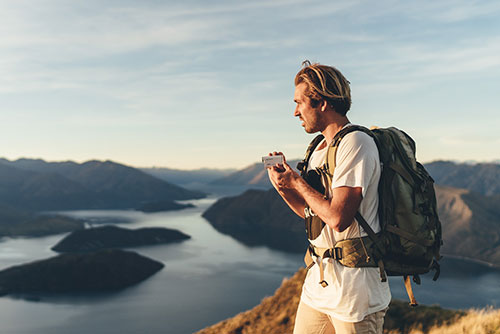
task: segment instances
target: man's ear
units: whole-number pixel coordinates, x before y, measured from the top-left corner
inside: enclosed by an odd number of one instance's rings
[[[321,111],[325,112],[328,106],[328,102],[327,101],[323,99],[320,104],[321,108]]]

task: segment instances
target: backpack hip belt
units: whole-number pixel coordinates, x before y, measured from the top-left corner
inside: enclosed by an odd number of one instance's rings
[[[319,259],[320,280],[319,284],[325,287],[329,285],[324,278],[324,270],[322,260],[325,258],[331,258],[337,261],[344,266],[352,268],[365,267],[379,267],[379,265],[372,256],[368,254],[372,252],[373,243],[367,235],[366,237],[359,238],[347,239],[336,242],[333,248],[322,248],[309,244],[304,260],[304,261],[308,270],[317,262],[313,258],[313,256]]]

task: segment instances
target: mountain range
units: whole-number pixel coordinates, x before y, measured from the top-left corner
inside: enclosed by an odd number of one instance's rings
[[[262,163],[255,163],[240,170],[234,172],[224,177],[213,180],[210,184],[220,186],[233,186],[237,185],[241,186],[243,185],[251,187],[260,188],[269,188],[272,186],[268,178],[266,169],[264,168]],[[288,164],[297,172],[296,165],[300,160],[297,159],[288,161]]]
[[[458,163],[450,161],[437,161],[424,164],[429,173],[434,179],[436,184],[460,188],[468,189],[479,194],[488,195],[500,194],[500,164],[494,163],[478,163],[474,164],[464,163]],[[238,185],[259,188],[270,188],[271,184],[268,179],[267,174],[262,163],[256,163],[230,174],[222,178],[212,181],[211,184],[216,185]],[[290,160],[289,165],[294,168],[299,160]]]
[[[437,184],[466,189],[484,195],[489,195],[500,194],[500,163],[477,163],[473,164],[465,163],[457,163],[449,161],[435,161],[424,165],[428,172],[434,179]]]
[[[0,159],[0,203],[4,203],[13,207],[36,211],[80,209],[117,209],[134,208],[149,202],[183,200],[205,197],[203,192],[188,190],[155,177],[137,169],[110,161],[88,161],[80,164],[71,161],[61,162],[48,162],[38,159],[21,159],[14,161]]]

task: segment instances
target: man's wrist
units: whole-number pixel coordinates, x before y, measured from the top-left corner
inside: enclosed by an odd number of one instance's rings
[[[291,188],[297,192],[300,186],[300,182],[303,181],[302,177],[300,175],[296,174],[292,176],[291,183]]]

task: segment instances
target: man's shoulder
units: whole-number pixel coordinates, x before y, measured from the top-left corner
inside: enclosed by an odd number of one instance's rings
[[[362,147],[371,150],[376,149],[376,145],[374,139],[368,134],[363,131],[359,130],[355,130],[346,134],[342,139],[339,144],[339,150],[341,146],[348,147],[346,146],[353,147]]]

